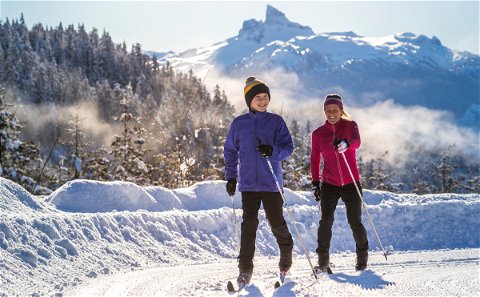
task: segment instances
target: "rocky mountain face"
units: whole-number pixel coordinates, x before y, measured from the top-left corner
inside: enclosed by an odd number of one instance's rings
[[[185,72],[191,69],[200,75],[213,65],[215,69],[229,77],[242,79],[247,75],[277,71],[293,74],[298,78],[296,83],[291,86],[293,92],[308,93],[310,97],[315,96],[323,97],[327,93],[337,92],[349,98],[351,103],[356,106],[368,106],[377,102],[392,99],[397,103],[406,106],[419,105],[430,109],[452,111],[459,124],[480,129],[480,56],[467,52],[462,52],[445,47],[437,37],[429,37],[408,32],[380,37],[370,37],[360,36],[352,32],[314,33],[311,28],[289,21],[283,13],[268,4],[265,21],[250,20],[244,21],[238,35],[208,47],[190,50],[180,53],[157,54],[161,63],[169,62],[176,70]]]

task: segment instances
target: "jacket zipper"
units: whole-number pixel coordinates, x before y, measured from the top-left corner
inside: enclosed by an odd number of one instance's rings
[[[336,162],[337,160],[337,166],[340,178],[342,188],[344,185],[344,183],[343,176],[340,164],[339,158],[339,154],[335,149]],[[333,141],[335,141],[336,137],[335,133],[336,134],[335,126],[334,124],[332,125],[333,131]]]
[[[256,168],[255,173],[256,177],[256,181],[255,186],[256,192],[258,192],[258,159],[259,158],[255,157],[255,162]],[[256,113],[253,114],[254,120],[255,140],[255,142],[257,138],[258,140],[257,131],[257,117]]]

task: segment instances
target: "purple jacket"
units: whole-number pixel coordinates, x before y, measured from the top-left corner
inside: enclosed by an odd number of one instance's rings
[[[273,149],[273,154],[269,159],[280,185],[283,190],[283,184],[281,162],[290,156],[294,149],[290,133],[285,122],[281,116],[267,112],[250,112],[239,116],[233,120],[224,146],[224,152],[226,179],[238,178],[238,188],[240,192],[257,192],[261,191],[270,192],[279,192],[266,160],[256,149],[259,140],[264,144],[272,145]]]

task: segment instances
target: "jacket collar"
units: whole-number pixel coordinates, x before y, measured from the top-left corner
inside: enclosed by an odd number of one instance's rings
[[[325,122],[325,125],[330,128],[334,128],[336,129],[341,126],[342,126],[345,121],[342,117],[338,122],[334,124],[330,124],[327,119]]]
[[[264,118],[270,113],[266,111],[264,112],[254,112],[251,110],[249,110],[249,113],[248,113],[251,118]]]

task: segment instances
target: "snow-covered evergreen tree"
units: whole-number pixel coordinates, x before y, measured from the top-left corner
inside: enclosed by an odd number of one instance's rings
[[[36,167],[36,163],[39,153],[38,147],[33,143],[29,141],[20,141],[19,136],[22,128],[19,124],[17,119],[14,113],[6,110],[11,105],[7,105],[5,96],[6,92],[5,88],[0,87],[0,176],[13,180],[25,186],[28,190],[32,191],[36,183],[33,177],[34,173],[38,175],[38,167]]]
[[[86,140],[86,136],[84,132],[81,127],[81,122],[85,119],[81,119],[80,116],[79,105],[76,104],[74,114],[70,115],[65,130],[64,140],[62,143],[64,147],[67,152],[67,158],[69,170],[71,172],[70,179],[76,179],[80,178],[83,170],[83,160],[85,159],[87,148],[92,146],[92,143]]]
[[[453,175],[455,170],[454,166],[454,161],[452,155],[452,150],[454,149],[454,145],[447,148],[441,157],[440,162],[435,168],[434,173],[438,180],[439,186],[439,192],[444,193],[449,193],[454,192],[455,188],[459,187],[458,179],[457,181]]]
[[[100,148],[96,150],[90,151],[88,155],[85,159],[83,166],[83,170],[85,178],[90,179],[104,181],[112,181],[115,179],[114,175],[110,171],[111,166],[112,168],[112,163],[111,159],[110,154],[106,148]]]
[[[310,190],[311,186],[310,169],[310,122],[306,123],[304,128],[301,128],[297,120],[293,120],[288,123],[289,129],[295,150],[292,154],[286,161],[282,162],[284,171],[284,178],[285,186],[292,189],[301,190]]]
[[[232,105],[230,105],[227,97],[224,91],[221,91],[220,86],[216,85],[214,89],[214,95],[212,99],[213,114],[216,118],[214,123],[210,126],[209,130],[203,130],[204,133],[208,133],[211,149],[207,151],[205,162],[207,165],[202,174],[205,179],[224,179],[225,173],[225,168],[223,152],[223,148],[228,131],[226,123],[230,123],[234,115],[234,110]],[[208,143],[204,144],[208,147]]]
[[[124,92],[124,96],[120,103],[123,109],[123,113],[117,118],[122,124],[122,135],[114,135],[114,140],[112,144],[112,154],[116,159],[114,165],[114,173],[115,179],[135,182],[136,184],[145,185],[149,184],[148,174],[150,166],[143,161],[144,159],[145,151],[143,147],[145,141],[143,137],[146,131],[139,121],[139,118],[135,117],[130,111],[130,106],[134,101],[134,95],[131,86],[129,84]]]
[[[363,161],[358,164],[361,175],[362,184],[368,189],[380,190],[391,191],[396,191],[398,190],[392,181],[393,175],[392,169],[389,164],[384,160],[388,153],[388,150],[383,154],[375,159],[370,160],[366,162]]]

